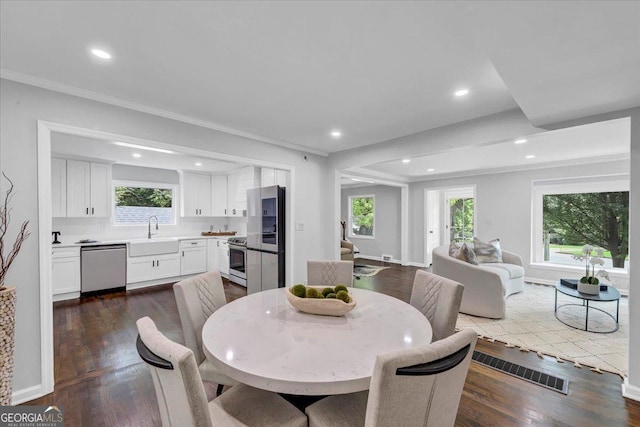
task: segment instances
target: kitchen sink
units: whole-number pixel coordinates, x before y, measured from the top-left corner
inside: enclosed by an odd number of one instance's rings
[[[131,257],[155,255],[173,253],[177,253],[179,250],[179,241],[175,238],[159,238],[155,239],[147,239],[131,240],[128,244],[128,255]]]

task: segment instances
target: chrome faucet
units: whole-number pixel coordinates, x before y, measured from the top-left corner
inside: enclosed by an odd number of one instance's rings
[[[148,220],[148,238],[151,239],[152,235],[158,233],[151,233],[151,219],[154,218],[156,219],[156,225],[155,229],[158,230],[158,220],[157,216],[153,215],[151,215]]]

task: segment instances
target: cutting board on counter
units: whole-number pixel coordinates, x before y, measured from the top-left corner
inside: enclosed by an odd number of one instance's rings
[[[211,231],[200,232],[202,236],[232,236],[236,235],[236,231],[217,231],[219,232]]]

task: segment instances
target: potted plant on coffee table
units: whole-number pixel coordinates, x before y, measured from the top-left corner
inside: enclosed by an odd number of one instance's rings
[[[29,221],[24,221],[10,250],[5,256],[5,241],[9,226],[11,209],[9,205],[14,189],[14,183],[2,172],[3,177],[8,181],[9,187],[5,194],[4,200],[0,206],[0,405],[5,406],[11,405],[12,389],[15,324],[16,291],[15,286],[5,285],[5,277],[11,265],[18,254],[24,241],[30,234],[27,228]]]
[[[589,245],[584,245],[582,249],[582,254],[574,258],[585,261],[585,275],[580,280],[578,284],[578,291],[586,294],[597,295],[600,291],[600,283],[598,276],[604,277],[609,279],[607,272],[603,269],[600,269],[596,274],[595,269],[595,265],[604,266],[604,261],[602,257],[604,256],[604,248],[596,247]]]

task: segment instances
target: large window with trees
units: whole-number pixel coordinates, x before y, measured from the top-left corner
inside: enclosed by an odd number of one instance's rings
[[[132,182],[114,181],[114,223],[117,225],[138,225],[147,224],[150,216],[157,216],[159,224],[176,224],[175,195],[176,187],[172,185],[150,183]]]
[[[589,245],[602,248],[604,252],[604,269],[627,269],[629,260],[629,197],[628,180],[604,179],[585,183],[576,183],[549,185],[543,185],[536,188],[538,211],[536,239],[538,243],[538,261],[564,265],[584,265],[575,257],[580,256],[584,245]]]
[[[357,196],[349,196],[349,224],[350,222],[349,233],[349,237],[372,238],[375,236],[374,231],[375,207],[375,197],[372,195],[361,195]]]

